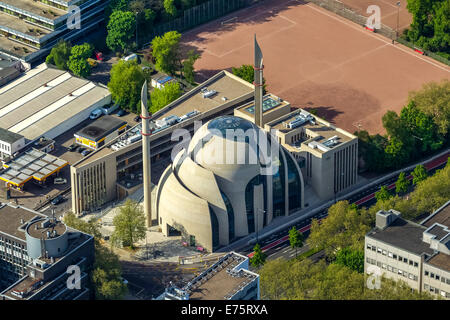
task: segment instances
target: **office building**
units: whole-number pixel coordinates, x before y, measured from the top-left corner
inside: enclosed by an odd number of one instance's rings
[[[411,288],[420,292],[426,291],[450,301],[450,230],[448,226],[432,220],[447,220],[449,215],[449,201],[446,206],[421,224],[414,223],[401,218],[401,213],[394,210],[376,212],[376,227],[365,236],[365,269],[367,273],[370,266],[377,266],[385,277],[406,282]]]
[[[111,116],[105,115],[80,130],[74,134],[76,143],[89,148],[96,150],[117,137],[126,130],[127,122]]]
[[[19,206],[8,204],[0,204],[0,297],[4,300],[81,300],[92,298],[92,291],[90,287],[89,272],[92,267],[94,259],[94,240],[92,236],[70,228],[56,218],[50,218],[35,211]],[[71,266],[78,266],[80,271],[80,289],[72,289],[67,286],[67,280],[72,272],[67,268]]]

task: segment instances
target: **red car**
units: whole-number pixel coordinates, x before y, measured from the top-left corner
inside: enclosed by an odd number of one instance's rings
[[[98,51],[94,51],[95,57],[98,61],[103,61],[103,57],[102,53]]]

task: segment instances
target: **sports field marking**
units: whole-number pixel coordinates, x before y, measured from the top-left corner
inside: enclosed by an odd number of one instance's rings
[[[320,72],[315,74],[310,77],[300,81],[294,84],[294,85],[284,89],[278,94],[280,94],[286,91],[294,88],[303,83],[307,81],[311,81],[312,79],[322,75],[349,63],[355,60],[361,59],[362,58],[372,53],[389,45],[390,44],[385,44],[365,52],[357,56],[351,58],[333,66],[327,69],[325,69]]]
[[[387,44],[391,44],[391,41],[389,41],[380,36],[367,32],[356,24],[346,20],[345,18],[341,18],[327,13],[317,8],[309,2],[307,6],[322,14],[330,17],[356,30],[381,41]],[[450,73],[450,69],[435,63],[434,62],[424,58],[422,56],[415,54],[415,53],[405,49],[399,45],[394,46],[394,47],[418,59],[420,59],[440,69]],[[294,1],[300,1],[296,0]]]
[[[298,24],[289,19],[284,17],[287,21],[291,23],[291,25],[282,28],[272,32],[268,33],[263,36],[259,36],[258,39],[261,40],[270,37],[275,34],[279,33],[292,28],[296,26]],[[224,53],[219,55],[211,53],[208,49],[204,51],[207,52],[213,55],[218,58],[222,58],[232,53],[245,47],[251,46],[252,45],[247,43],[247,44],[242,45]],[[281,15],[279,17],[283,18]],[[218,38],[220,39],[220,35]]]

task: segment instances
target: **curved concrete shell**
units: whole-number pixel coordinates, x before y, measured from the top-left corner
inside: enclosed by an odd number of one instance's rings
[[[180,151],[162,176],[158,185],[156,207],[163,233],[167,235],[170,227],[177,229],[187,238],[195,238],[195,243],[211,251],[228,244],[237,238],[245,236],[268,225],[277,216],[287,215],[303,207],[303,180],[300,169],[293,158],[285,154],[281,147],[273,157],[269,155],[279,165],[276,175],[266,175],[262,169],[269,156],[257,156],[260,146],[258,138],[253,139],[251,130],[256,138],[261,130],[247,120],[232,116],[224,116],[209,121],[196,132],[190,143],[187,151]]]

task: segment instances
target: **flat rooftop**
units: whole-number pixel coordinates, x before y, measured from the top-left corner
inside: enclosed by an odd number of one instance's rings
[[[450,255],[444,254],[446,253],[439,253],[431,257],[430,259],[426,261],[426,263],[439,268],[443,270],[450,271]]]
[[[263,114],[272,112],[276,110],[286,106],[290,103],[275,96],[269,93],[270,94],[266,94],[263,98]],[[253,116],[254,116],[255,106],[255,101],[252,101],[236,109],[248,115]]]
[[[23,138],[23,136],[19,134],[9,131],[0,127],[0,141],[2,141],[7,143],[11,143],[11,144]]]
[[[67,11],[51,6],[45,4],[39,1],[27,0],[1,0],[0,2],[16,8],[21,9],[42,17],[53,20],[67,13]]]
[[[23,219],[24,223],[38,217],[39,218],[45,217],[38,213],[25,208],[19,206],[17,207],[8,204],[2,203],[0,206],[0,232],[20,239],[24,241],[26,240],[25,233],[24,231],[20,231],[19,228],[23,225],[20,220]]]
[[[75,133],[77,135],[93,141],[97,141],[101,139],[111,133],[127,124],[127,122],[117,118],[108,115],[104,115],[98,119],[93,122],[93,123]]]
[[[45,35],[49,34],[53,31],[28,23],[21,19],[17,17],[7,14],[0,10],[0,30],[2,26],[3,26],[23,33],[27,35],[39,38]]]
[[[438,223],[442,225],[444,225],[450,228],[450,201],[448,201],[445,205],[440,208],[426,219],[421,224],[427,227],[431,227],[433,224]]]
[[[254,91],[253,85],[226,71],[221,71],[210,79],[199,85],[155,114],[155,116],[152,121],[164,118],[173,115],[180,117],[192,111],[196,110],[201,114],[221,106],[231,101]],[[76,167],[92,162],[108,154],[115,152],[109,147],[120,139],[116,138],[107,145],[92,153],[75,164]],[[210,90],[214,90],[218,93],[209,98],[203,98],[201,90],[206,87]],[[161,137],[171,131],[163,130],[154,134],[149,138],[152,140]],[[141,125],[138,124],[126,132],[134,130]],[[226,96],[226,100],[222,99]]]
[[[11,40],[2,35],[0,35],[0,52],[12,53],[14,55],[22,58],[34,52],[38,51],[39,50],[35,48],[19,42]]]
[[[28,139],[33,140],[43,135],[50,130],[95,104],[110,95],[108,89],[97,85],[90,81],[72,76],[68,72],[47,66],[43,64],[28,72],[23,76],[0,89],[0,127],[22,135]]]
[[[231,270],[244,261],[244,258],[233,253],[226,256],[203,273],[184,288],[190,295],[190,300],[221,300],[228,299],[227,296],[235,294],[239,289],[239,287],[251,282],[257,277],[254,274],[247,272],[247,270],[242,269],[234,274],[229,270]]]
[[[405,220],[399,217],[393,223],[383,230],[380,230],[376,228],[367,234],[367,236],[373,239],[381,241],[388,244],[418,255],[425,253],[431,256],[434,252],[427,243],[422,241],[423,233],[426,229],[425,227]]]

